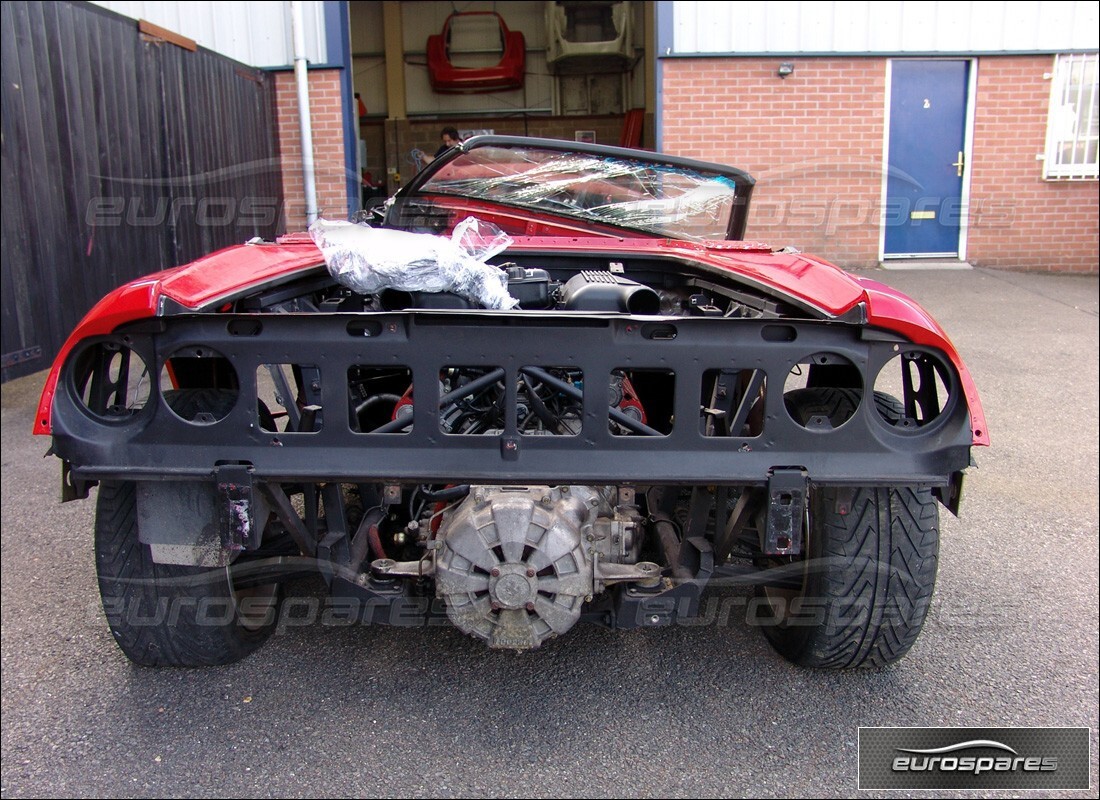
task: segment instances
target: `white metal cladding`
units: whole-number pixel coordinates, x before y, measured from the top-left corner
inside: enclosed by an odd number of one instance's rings
[[[196,0],[192,2],[166,2],[111,0],[94,0],[95,4],[135,19],[143,19],[194,40],[200,45],[226,56],[255,67],[277,67],[293,65],[293,48],[289,4],[280,0],[264,0],[253,2],[217,2],[213,0]],[[327,63],[326,33],[323,2],[302,2],[305,26],[306,52],[310,62],[316,64]]]
[[[935,2],[915,0],[896,2],[868,0],[732,2],[673,2],[673,54],[907,53],[1065,52],[1071,50],[1095,50],[1100,48],[1100,5],[1095,0],[1014,2],[943,0]]]

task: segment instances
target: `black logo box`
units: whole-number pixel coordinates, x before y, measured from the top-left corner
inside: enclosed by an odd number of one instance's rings
[[[860,728],[858,732],[858,789],[994,789],[1017,790],[1090,789],[1090,730],[1086,728],[981,728],[959,727],[937,728]]]

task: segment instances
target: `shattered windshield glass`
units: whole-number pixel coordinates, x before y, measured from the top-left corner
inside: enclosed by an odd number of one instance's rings
[[[694,240],[726,238],[738,186],[727,176],[680,167],[603,155],[536,148],[486,146],[467,151],[443,167],[419,188],[419,192],[466,197],[546,212],[583,221],[606,224],[673,238]]]

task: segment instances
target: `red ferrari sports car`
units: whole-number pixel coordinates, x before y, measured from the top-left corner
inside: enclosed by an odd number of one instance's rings
[[[751,586],[752,621],[783,656],[801,665],[832,668],[886,665],[903,656],[919,634],[934,589],[940,503],[956,512],[972,446],[989,444],[981,407],[971,376],[943,329],[910,298],[816,258],[743,239],[754,180],[738,169],[641,151],[532,138],[476,137],[435,160],[367,223],[320,221],[308,233],[236,246],[120,287],[101,301],[74,331],[50,372],[35,425],[62,461],[64,498],[85,498],[98,483],[94,549],[109,626],[127,657],[142,665],[206,665],[239,660],[273,631],[286,579],[309,571],[324,577],[339,612],[364,624],[423,625],[444,619],[493,648],[532,649],[583,621],[619,628],[670,625],[697,617],[708,583]]]

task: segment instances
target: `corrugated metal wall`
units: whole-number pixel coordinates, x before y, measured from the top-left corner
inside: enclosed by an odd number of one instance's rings
[[[45,368],[82,315],[106,293],[128,280],[192,260],[220,247],[276,233],[282,202],[281,174],[275,137],[273,76],[206,51],[191,52],[166,43],[143,40],[132,21],[83,2],[4,2],[0,8],[2,43],[2,212],[0,250],[2,281],[2,381]]]
[[[293,46],[288,3],[281,0],[259,0],[248,2],[216,0],[191,0],[187,2],[160,2],[137,0],[93,0],[96,4],[135,19],[144,19],[194,40],[200,45],[223,55],[256,67],[275,67],[293,65]],[[307,57],[312,64],[327,64],[329,58],[339,55],[327,53],[324,2],[308,0],[302,3],[305,28]]]
[[[673,54],[860,53],[937,53],[1062,52],[1070,50],[1096,50],[1100,45],[1100,4],[1087,0],[1072,2],[981,0],[966,3],[958,0],[887,2],[872,0],[836,0],[829,2],[783,0],[766,2],[674,2],[673,6]]]

